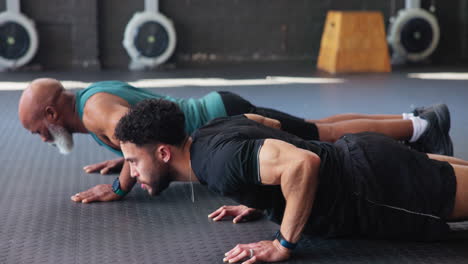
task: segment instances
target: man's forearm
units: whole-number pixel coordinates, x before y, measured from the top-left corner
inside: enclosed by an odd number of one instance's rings
[[[294,168],[291,168],[283,178],[281,185],[286,201],[286,206],[280,231],[283,236],[288,242],[295,243],[300,239],[300,236],[310,216],[316,192],[318,180],[318,169],[320,162],[314,162],[315,157],[311,157],[311,160],[306,160],[302,162]]]
[[[119,176],[120,185],[123,191],[128,192],[130,192],[134,185],[135,185],[136,181],[135,179],[131,177],[130,172],[130,167],[127,162],[124,162],[124,163],[123,167]]]

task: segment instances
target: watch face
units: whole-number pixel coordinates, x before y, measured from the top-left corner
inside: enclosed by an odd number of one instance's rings
[[[119,178],[116,178],[113,183],[112,186],[113,191],[115,192],[120,189],[120,183]]]

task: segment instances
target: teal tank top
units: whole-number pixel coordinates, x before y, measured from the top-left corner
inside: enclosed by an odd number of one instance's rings
[[[134,87],[124,82],[118,81],[105,81],[92,84],[85,89],[81,90],[76,93],[76,108],[81,120],[83,119],[83,110],[88,99],[94,94],[103,92],[117,96],[125,100],[132,106],[145,99],[162,99],[171,101],[177,104],[185,114],[185,129],[188,135],[192,134],[195,130],[204,125],[211,120],[215,118],[227,116],[226,110],[220,94],[216,92],[212,92],[198,99],[191,98],[189,99],[177,98],[153,93],[147,90]],[[94,133],[90,133],[96,142],[100,145],[105,147],[118,155],[123,156],[121,151],[113,148],[102,141]]]

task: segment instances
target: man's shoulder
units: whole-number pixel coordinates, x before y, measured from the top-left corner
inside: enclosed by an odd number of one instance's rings
[[[104,93],[98,93],[89,98],[83,109],[83,121],[86,127],[93,128],[93,130],[99,131],[107,127],[108,123],[112,121],[112,117],[115,113],[125,111],[130,107],[128,103],[123,99],[115,95]]]
[[[191,151],[192,168],[201,182],[206,184],[213,190],[223,195],[235,193],[253,175],[257,172],[254,165],[259,147],[261,144],[262,140],[253,140],[242,137],[242,135],[238,135],[234,132],[216,134],[210,137],[203,137],[193,141]]]

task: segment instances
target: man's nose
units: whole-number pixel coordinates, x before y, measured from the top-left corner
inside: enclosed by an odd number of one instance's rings
[[[130,169],[130,175],[132,178],[136,178],[138,175],[137,171],[135,171],[137,170],[132,167],[134,166],[131,166]]]

